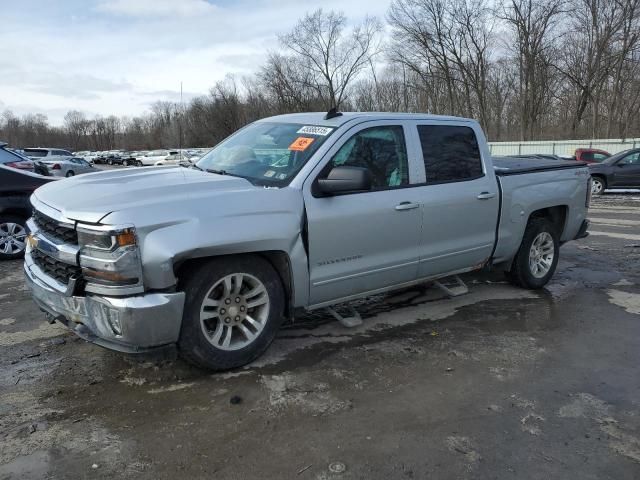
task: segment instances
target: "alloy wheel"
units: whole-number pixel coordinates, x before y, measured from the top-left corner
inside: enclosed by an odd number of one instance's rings
[[[537,278],[542,278],[549,272],[553,264],[555,253],[555,247],[552,235],[546,231],[538,234],[533,241],[529,253],[529,267],[532,275]]]
[[[202,331],[209,342],[216,348],[227,351],[237,350],[245,347],[252,343],[262,332],[269,317],[270,301],[266,287],[257,277],[244,273],[235,273],[226,276],[216,282],[205,296],[200,309],[200,320]]]
[[[12,255],[20,253],[25,250],[25,242],[27,234],[26,230],[21,224],[10,222],[0,223],[0,253],[8,255]]]

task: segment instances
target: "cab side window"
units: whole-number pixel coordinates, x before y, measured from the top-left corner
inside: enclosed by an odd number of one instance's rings
[[[640,165],[640,152],[638,152],[628,155],[619,161],[620,166],[621,165]]]
[[[427,184],[433,184],[464,181],[476,179],[483,176],[482,162],[475,133],[471,128],[462,126],[428,125],[418,125],[418,131],[423,155]]]
[[[372,176],[372,189],[379,190],[408,185],[409,181],[406,145],[402,126],[380,126],[362,130],[349,139],[337,152],[330,163],[330,167],[343,166],[364,167],[370,171]]]

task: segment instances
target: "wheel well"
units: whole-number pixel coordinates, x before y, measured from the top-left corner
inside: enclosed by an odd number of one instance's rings
[[[559,236],[561,238],[564,230],[567,214],[567,206],[561,205],[563,206],[557,206],[549,207],[534,211],[529,217],[529,221],[534,218],[545,218],[551,221],[553,225],[554,225]]]
[[[600,174],[593,174],[590,176],[595,177],[596,177],[601,180],[605,188],[607,185],[606,177],[604,175]]]
[[[293,317],[293,285],[290,260],[286,252],[280,251],[261,251],[257,252],[248,252],[240,254],[223,255],[217,256],[192,258],[185,261],[174,267],[174,272],[180,284],[180,277],[195,264],[206,260],[210,260],[215,258],[246,255],[256,255],[260,256],[269,262],[274,268],[278,274],[283,285],[286,297],[285,309],[286,307],[285,316],[289,318]]]

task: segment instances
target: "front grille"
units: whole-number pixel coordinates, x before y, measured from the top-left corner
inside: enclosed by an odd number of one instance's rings
[[[31,257],[34,263],[49,276],[66,285],[72,277],[79,279],[81,276],[81,268],[78,266],[68,264],[57,260],[43,253],[36,249],[31,250]]]
[[[33,216],[34,222],[43,233],[48,236],[63,243],[78,245],[78,239],[77,232],[73,228],[62,226],[57,222],[49,217],[35,210],[34,209]]]

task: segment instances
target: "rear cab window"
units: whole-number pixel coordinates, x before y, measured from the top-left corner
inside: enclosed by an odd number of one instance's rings
[[[419,125],[417,126],[423,157],[427,184],[436,184],[474,180],[484,176],[483,167],[479,146],[475,133],[472,128],[466,126],[444,125]]]

